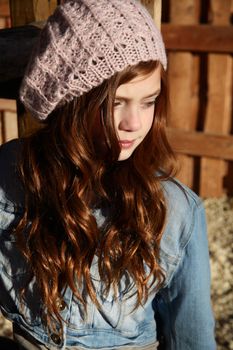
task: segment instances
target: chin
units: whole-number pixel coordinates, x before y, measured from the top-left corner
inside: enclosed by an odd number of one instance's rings
[[[133,152],[129,151],[131,152],[123,151],[121,151],[120,155],[119,156],[118,161],[124,161],[130,158]]]

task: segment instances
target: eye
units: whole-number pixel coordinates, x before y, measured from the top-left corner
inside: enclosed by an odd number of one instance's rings
[[[155,106],[156,102],[156,99],[152,100],[154,101],[151,101],[143,103],[143,108],[149,108],[153,106]]]
[[[115,108],[116,108],[122,105],[122,102],[120,101],[115,100],[113,106]]]

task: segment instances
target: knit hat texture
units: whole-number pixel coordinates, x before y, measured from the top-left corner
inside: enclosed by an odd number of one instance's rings
[[[130,65],[135,65],[142,61],[157,60],[161,62],[162,66],[166,69],[167,63],[164,45],[160,32],[156,27],[152,18],[145,8],[136,0],[66,0],[64,4],[57,7],[54,13],[48,20],[41,32],[37,44],[34,49],[20,88],[20,99],[34,117],[43,120],[56,108],[71,100],[76,96],[80,96],[101,84],[106,79],[123,70]]]

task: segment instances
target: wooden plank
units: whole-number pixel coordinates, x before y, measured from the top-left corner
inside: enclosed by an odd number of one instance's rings
[[[161,25],[162,9],[162,0],[154,0],[154,13],[153,17],[156,25],[161,31]]]
[[[222,159],[230,161],[233,161],[233,136],[231,135],[210,134],[201,132],[191,131],[186,131],[178,129],[172,128],[168,128],[167,131],[168,138],[172,146],[177,153],[186,154],[199,157],[209,157],[218,159]]]
[[[231,120],[232,98],[232,58],[230,55],[210,54],[208,58],[208,99],[206,115],[204,126],[204,131],[209,133],[230,134]],[[219,197],[223,195],[224,191],[224,181],[227,171],[226,163],[222,160],[216,160],[203,157],[201,161],[200,195],[204,197]],[[223,0],[220,2],[217,0],[211,0],[210,5],[211,5],[212,21],[213,25],[227,25],[230,23],[231,7],[231,0]]]
[[[17,113],[16,112],[16,101],[7,99],[0,99],[0,110],[7,110],[13,112]]]
[[[18,137],[17,115],[16,112],[9,111],[5,111],[4,113],[3,111],[3,129],[4,133],[3,138],[3,142],[6,142],[10,140]]]
[[[199,96],[198,97],[199,77],[199,58],[194,56],[190,53],[175,53],[171,52],[169,55],[168,81],[170,89],[171,107],[169,126],[176,128],[187,130],[192,130],[196,128]],[[193,25],[199,22],[200,0],[188,0],[184,1],[170,0],[170,18],[172,24],[187,25]],[[181,170],[177,177],[189,187],[193,187],[194,183],[194,161],[190,156],[181,155],[179,159],[181,166]]]
[[[4,112],[0,111],[0,146],[3,142],[3,113]]]
[[[38,22],[45,21],[53,12],[57,5],[57,0],[10,0],[11,19],[12,19],[13,26],[18,26],[28,24],[32,22]],[[30,133],[30,131],[36,128],[35,123],[29,114],[25,112],[18,102],[18,122],[19,134],[20,136],[26,134]]]
[[[10,6],[12,21],[12,25],[15,26],[19,26],[31,23],[31,22],[35,22],[42,21],[46,20],[48,17],[54,10],[57,5],[57,1],[55,0],[10,0]]]
[[[7,27],[6,26],[6,21],[4,17],[0,17],[0,29],[3,28]]]
[[[10,15],[9,2],[8,0],[1,0],[0,3],[0,17],[6,17]]]
[[[170,0],[170,18],[172,23],[186,25],[195,24],[199,22],[200,10],[200,1],[190,0],[180,1],[174,0]]]
[[[166,48],[169,50],[190,51],[200,52],[231,53],[233,52],[233,27],[228,25],[229,26],[201,25],[184,25],[166,24],[162,24],[162,32]]]

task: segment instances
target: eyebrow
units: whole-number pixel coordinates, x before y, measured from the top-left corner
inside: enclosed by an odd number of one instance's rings
[[[158,89],[154,92],[149,95],[148,95],[144,97],[143,96],[141,100],[144,100],[158,95],[161,91],[160,87],[159,89]],[[128,101],[132,99],[125,97],[116,95],[115,98],[115,99],[120,100]]]

